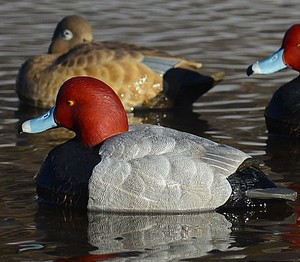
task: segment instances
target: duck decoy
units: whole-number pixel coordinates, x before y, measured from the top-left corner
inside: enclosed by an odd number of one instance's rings
[[[296,77],[296,78],[280,87],[278,90],[276,90],[265,111],[265,116],[267,128],[269,133],[296,137],[300,137],[300,76]],[[279,50],[269,57],[259,62],[257,62],[249,66],[247,70],[247,75],[249,76],[253,74],[270,74],[284,69],[288,67],[298,71],[300,70],[300,24],[295,24],[286,31],[282,44]]]
[[[110,85],[119,96],[128,112],[136,108],[152,109],[182,107],[191,107],[196,100],[224,78],[224,73],[220,71],[209,76],[198,73],[203,64],[171,55],[153,48],[144,47],[131,44],[110,41],[98,42],[93,41],[92,29],[90,23],[81,16],[73,15],[63,18],[57,25],[47,54],[36,56],[24,62],[19,70],[16,82],[16,92],[21,102],[35,107],[50,108],[55,104],[55,100],[59,87],[68,79],[75,76],[91,76],[99,79]]]
[[[40,200],[64,206],[83,207],[89,210],[100,210],[120,212],[160,212],[167,213],[190,212],[222,208],[241,207],[249,208],[263,205],[276,201],[295,200],[297,193],[291,190],[278,187],[261,171],[251,164],[251,157],[245,153],[229,146],[223,145],[195,135],[156,125],[139,124],[129,126],[126,112],[118,96],[108,85],[97,79],[89,77],[75,77],[66,81],[62,86],[57,95],[56,105],[45,114],[34,119],[25,121],[20,127],[20,132],[35,133],[59,126],[65,127],[75,132],[76,136],[65,143],[54,148],[45,159],[35,179],[37,186],[37,193]]]

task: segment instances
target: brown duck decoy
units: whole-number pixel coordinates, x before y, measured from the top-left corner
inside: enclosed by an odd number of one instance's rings
[[[29,59],[20,68],[16,83],[16,91],[22,103],[44,108],[49,108],[55,104],[55,100],[59,87],[68,79],[75,76],[90,76],[100,79],[110,85],[119,96],[127,111],[140,107],[145,108],[159,108],[188,107],[217,83],[224,78],[224,74],[219,72],[209,76],[202,75],[197,71],[203,64],[186,60],[152,48],[143,47],[132,44],[108,41],[102,42],[94,42],[90,23],[80,16],[72,15],[62,19],[57,25],[47,54],[39,55]]]

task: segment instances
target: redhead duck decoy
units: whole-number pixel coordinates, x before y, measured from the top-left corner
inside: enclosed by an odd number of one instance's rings
[[[294,200],[296,196],[295,192],[288,189],[279,188],[264,175],[261,171],[250,165],[250,156],[240,150],[205,139],[191,134],[160,126],[152,125],[133,125],[129,127],[126,113],[120,100],[114,91],[102,81],[89,77],[76,77],[68,80],[63,84],[57,96],[56,105],[45,114],[35,119],[25,121],[20,128],[20,132],[35,133],[59,126],[65,127],[75,132],[76,137],[56,147],[49,153],[35,179],[37,184],[37,192],[40,199],[65,206],[81,206],[86,207],[90,210],[99,210],[129,212],[188,212],[238,206],[251,207],[264,204],[275,199],[285,199]]]
[[[274,94],[265,111],[266,124],[270,133],[299,137],[300,133],[300,76],[296,77],[296,78],[280,87]],[[254,63],[248,67],[247,72],[248,76],[255,74],[270,74],[289,67],[300,72],[300,24],[296,24],[289,28],[284,37],[281,48],[271,56],[262,61]]]
[[[21,102],[38,107],[51,108],[55,103],[55,99],[60,86],[68,79],[75,76],[91,76],[102,80],[112,87],[119,96],[128,112],[136,108],[159,108],[190,107],[196,100],[224,78],[224,74],[220,72],[207,76],[201,74],[197,71],[202,67],[201,63],[186,60],[152,48],[143,47],[131,44],[107,41],[103,42],[93,42],[92,29],[88,21],[77,15],[64,17],[58,24],[54,32],[50,46],[47,54],[36,56],[26,61],[20,68],[16,83],[16,91]]]

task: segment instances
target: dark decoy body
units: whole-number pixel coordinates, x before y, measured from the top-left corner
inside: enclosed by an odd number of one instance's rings
[[[298,137],[300,136],[300,76],[299,76],[280,87],[274,94],[267,107],[266,106],[265,115],[266,123],[269,133]],[[281,48],[271,56],[264,60],[253,64],[248,67],[247,72],[248,76],[255,74],[270,74],[281,70],[287,67],[291,68],[297,71],[300,71],[300,24],[296,24],[289,28],[284,37]]]

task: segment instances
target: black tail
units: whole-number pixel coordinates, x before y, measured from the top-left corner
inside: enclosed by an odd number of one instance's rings
[[[201,96],[210,90],[217,82],[221,81],[224,77],[224,73],[218,73],[214,76],[207,76],[203,75],[198,72],[186,69],[180,68],[173,68],[164,73],[164,93],[168,98],[174,102],[174,107],[186,107],[190,106]]]
[[[265,207],[266,205],[275,204],[281,202],[286,202],[286,200],[295,200],[297,196],[297,193],[291,190],[284,188],[277,187],[264,173],[257,168],[253,166],[244,166],[227,178],[230,183],[232,188],[232,193],[230,197],[224,205],[218,209],[231,208],[248,208]]]

